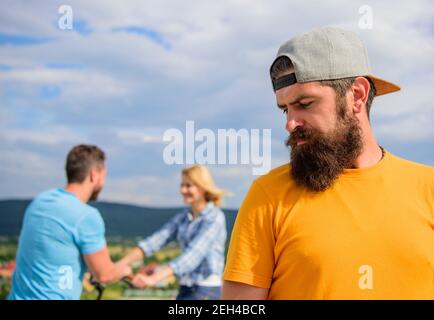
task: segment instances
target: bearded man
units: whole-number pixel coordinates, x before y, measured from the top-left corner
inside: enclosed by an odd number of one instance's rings
[[[278,106],[286,115],[286,128],[290,135],[285,144],[290,148],[291,161],[254,181],[238,213],[231,238],[224,275],[222,299],[434,299],[434,218],[433,214],[434,192],[434,171],[432,167],[408,161],[398,157],[378,145],[371,127],[369,113],[374,97],[400,90],[398,86],[371,74],[366,48],[354,33],[337,28],[327,27],[297,36],[282,45],[269,71]]]

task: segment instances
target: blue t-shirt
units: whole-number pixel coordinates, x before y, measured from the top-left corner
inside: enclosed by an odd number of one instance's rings
[[[42,193],[35,198],[26,209],[16,257],[16,268],[12,281],[12,290],[8,298],[13,299],[79,299],[81,294],[83,276],[86,270],[82,255],[90,254],[98,251],[105,247],[105,229],[103,220],[98,210],[82,202],[73,194],[61,189],[54,189]]]

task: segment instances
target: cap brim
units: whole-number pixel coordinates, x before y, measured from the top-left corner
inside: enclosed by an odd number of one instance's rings
[[[400,86],[375,76],[371,74],[370,74],[366,76],[369,77],[373,82],[375,86],[376,90],[376,96],[380,96],[386,94],[398,91],[401,89]]]

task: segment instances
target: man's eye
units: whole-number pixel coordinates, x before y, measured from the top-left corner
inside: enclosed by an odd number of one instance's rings
[[[302,108],[306,109],[310,107],[310,105],[314,102],[310,102],[306,103],[299,103],[299,106]]]
[[[282,109],[283,114],[287,114],[287,109],[285,108],[286,109]]]

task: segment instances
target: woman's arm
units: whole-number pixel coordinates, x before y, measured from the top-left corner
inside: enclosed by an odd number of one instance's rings
[[[124,257],[120,260],[117,263],[121,265],[127,265],[129,266],[138,261],[141,261],[145,256],[143,250],[138,247],[135,247]]]
[[[150,236],[143,240],[139,241],[137,247],[133,248],[125,257],[121,259],[118,263],[122,265],[130,265],[138,261],[142,260],[145,256],[149,256],[160,249],[165,245],[170,242],[176,238],[176,234],[180,219],[182,218],[182,214],[178,214],[170,220],[160,229]]]
[[[150,236],[138,242],[137,246],[142,250],[145,256],[149,256],[156,252],[166,245],[170,242],[176,240],[177,231],[180,224],[185,214],[185,213],[178,214],[161,227],[161,228]]]

